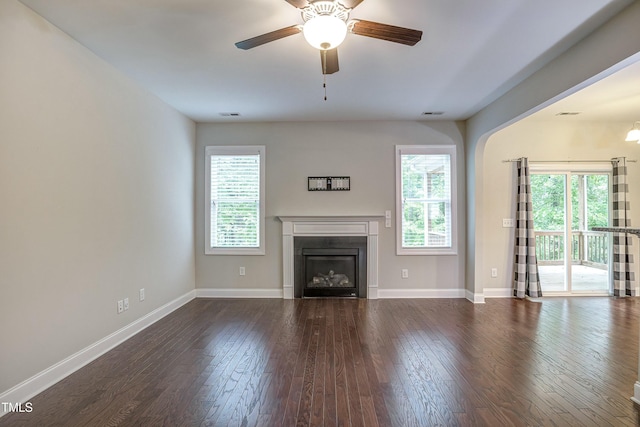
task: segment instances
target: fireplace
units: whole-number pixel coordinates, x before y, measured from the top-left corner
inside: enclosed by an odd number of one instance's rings
[[[321,237],[294,237],[294,298],[315,297],[350,297],[367,298],[367,237],[357,236],[323,236]]]
[[[284,299],[292,299],[296,296],[295,285],[296,280],[294,240],[303,237],[361,237],[365,240],[366,254],[360,253],[358,262],[364,262],[365,267],[359,269],[358,283],[365,289],[359,289],[360,295],[364,295],[369,299],[378,299],[378,248],[379,237],[378,229],[379,221],[384,221],[385,217],[372,215],[365,216],[361,215],[337,216],[315,216],[278,216],[282,223],[283,284],[282,295]],[[298,297],[302,297],[301,291]]]

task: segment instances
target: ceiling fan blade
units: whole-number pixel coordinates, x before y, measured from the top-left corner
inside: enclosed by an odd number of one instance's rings
[[[308,1],[306,0],[284,0],[293,6],[297,8],[301,9],[307,6],[308,5]]]
[[[340,3],[347,8],[352,9],[354,8],[364,1],[365,0],[344,0],[340,1]]]
[[[246,50],[271,42],[276,40],[296,34],[301,33],[301,26],[297,25],[292,26],[284,28],[258,36],[242,41],[235,43],[236,47],[241,49]]]
[[[423,32],[421,31],[363,20],[354,20],[350,30],[350,31],[355,34],[380,39],[412,46],[421,40]]]
[[[339,71],[338,57],[337,48],[327,50],[320,50],[321,57],[322,71],[324,75],[332,74]]]

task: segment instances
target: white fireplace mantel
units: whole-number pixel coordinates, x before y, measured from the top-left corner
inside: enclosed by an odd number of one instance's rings
[[[278,216],[282,223],[283,261],[283,293],[284,299],[293,299],[294,295],[294,237],[299,236],[367,236],[367,299],[377,299],[378,293],[378,239],[379,221],[384,220],[384,216],[374,216]]]

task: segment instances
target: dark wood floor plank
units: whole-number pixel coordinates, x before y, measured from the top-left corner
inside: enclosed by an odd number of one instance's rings
[[[383,300],[333,299],[277,300],[201,299],[192,301],[30,400],[33,406],[32,413],[12,413],[0,418],[0,426],[139,426],[144,425],[201,426],[424,426],[428,425],[465,426],[539,425],[544,426],[640,426],[638,410],[630,400],[637,375],[640,299],[590,298],[546,298],[537,302],[508,299],[490,300],[477,306],[464,300]]]
[[[400,334],[394,345],[403,355],[396,364],[397,366],[397,372],[405,388],[405,391],[410,398],[413,409],[421,425],[443,425],[444,421],[440,418],[435,404],[432,400],[426,387],[420,380],[419,375],[419,364],[415,357],[415,352],[411,349],[409,340],[412,332],[412,327],[410,319],[405,316],[396,316],[390,326]],[[404,313],[408,313],[408,302],[403,302],[403,306],[400,308]]]
[[[230,341],[236,344],[228,351],[224,368],[220,373],[211,376],[211,380],[219,383],[215,389],[213,398],[214,404],[207,415],[204,422],[205,425],[214,425],[227,424],[232,416],[239,399],[247,384],[242,380],[244,371],[250,370],[253,355],[256,351],[258,336],[252,329],[257,321],[260,312],[253,312],[245,320],[244,327],[234,334]]]
[[[360,336],[359,331],[366,329],[362,320],[363,307],[367,304],[365,300],[356,300],[356,310],[347,320],[347,330],[350,346],[351,357],[354,362],[353,367],[355,375],[355,381],[358,386],[358,393],[364,426],[378,426],[378,419],[374,402],[374,398],[377,394],[377,380],[370,382],[366,367],[367,363],[364,359],[364,351],[363,347],[366,347],[366,339]],[[381,401],[378,408],[382,413],[387,411]]]
[[[260,416],[266,404],[269,408],[274,405],[268,401],[275,397],[275,393],[269,393],[273,377],[270,365],[273,361],[271,357],[277,344],[280,333],[278,327],[277,318],[264,313],[261,319],[256,323],[255,328],[261,345],[255,355],[251,370],[246,370],[243,380],[246,386],[237,404],[229,425],[259,425]]]
[[[317,306],[317,301],[310,303],[310,309],[301,320],[304,326],[302,336],[300,340],[300,344],[296,351],[291,353],[295,356],[295,364],[293,367],[293,376],[289,388],[287,392],[285,410],[284,409],[282,424],[291,426],[297,424],[297,417],[304,386],[304,375],[308,352],[311,344],[313,319],[309,319]]]
[[[338,397],[336,393],[336,328],[334,320],[335,312],[335,305],[328,302],[325,305],[326,335],[324,352],[325,356],[324,387],[324,394],[323,421],[325,426],[333,426],[337,425],[337,401]]]
[[[379,381],[375,366],[376,364],[368,346],[363,346],[362,351],[365,370],[370,388],[371,402],[373,410],[373,414],[376,418],[376,423],[371,423],[383,426],[391,425],[391,421],[384,397],[383,388]],[[368,418],[364,418],[366,423]]]
[[[313,319],[310,330],[311,334],[310,341],[305,357],[305,365],[303,375],[302,391],[296,417],[296,425],[309,425],[311,419],[314,385],[317,370],[321,368],[317,365],[320,329],[317,319]]]
[[[347,376],[347,370],[349,369],[344,342],[343,329],[345,322],[344,315],[345,317],[343,304],[336,304],[336,308],[334,311],[334,321],[335,329],[334,348],[335,354],[334,359],[336,407],[337,409],[336,415],[337,425],[352,425],[349,403]],[[355,419],[354,423],[359,426],[360,420]]]
[[[327,353],[326,349],[327,341],[327,330],[326,301],[322,300],[322,307],[317,316],[317,327],[318,341],[315,367],[310,367],[314,372],[315,377],[313,383],[311,393],[311,411],[309,425],[324,426],[324,412],[326,388]]]

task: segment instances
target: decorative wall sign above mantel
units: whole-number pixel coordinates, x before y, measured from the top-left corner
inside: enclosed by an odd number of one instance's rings
[[[350,177],[308,177],[308,191],[350,191]]]

